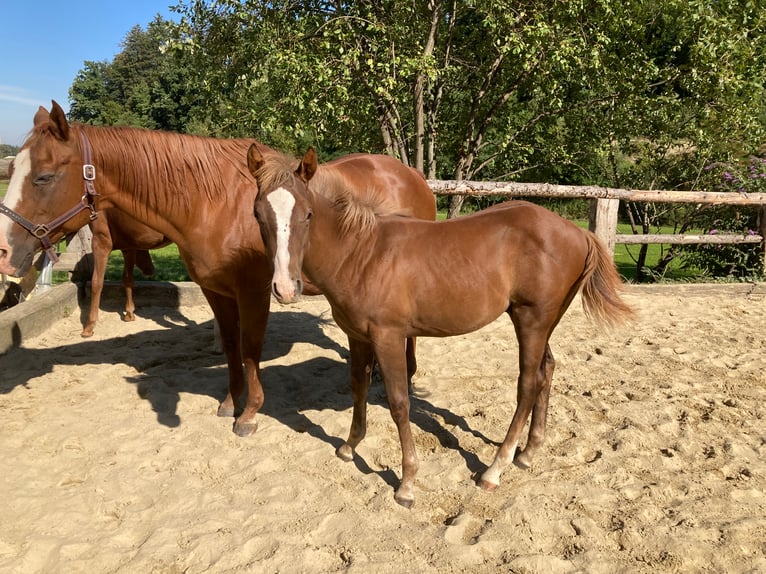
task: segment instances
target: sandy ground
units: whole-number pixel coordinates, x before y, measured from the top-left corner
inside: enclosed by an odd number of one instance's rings
[[[47,333],[0,357],[0,571],[8,573],[263,573],[730,572],[766,572],[766,296],[724,293],[698,294],[680,289],[672,292],[629,291],[625,298],[641,313],[634,325],[609,334],[586,321],[577,299],[553,336],[552,347],[557,359],[546,444],[531,470],[508,469],[494,494],[477,489],[472,477],[490,463],[514,411],[517,346],[510,321],[504,316],[478,333],[447,339],[422,339],[411,418],[420,461],[415,507],[407,511],[392,500],[400,471],[400,448],[380,382],[372,383],[368,433],[353,463],[344,463],[333,454],[348,432],[351,416],[345,337],[332,321],[326,301],[320,296],[286,308],[273,303],[262,373],[267,397],[256,435],[244,440],[231,433],[232,421],[214,416],[228,383],[223,357],[213,351],[212,315],[207,307],[142,308],[135,323],[122,323],[116,311],[104,312],[93,339],[81,340],[79,314],[57,322]]]

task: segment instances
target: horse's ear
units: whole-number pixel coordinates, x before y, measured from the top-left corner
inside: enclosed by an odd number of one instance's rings
[[[57,102],[53,99],[50,115],[50,127],[53,134],[56,138],[62,141],[66,141],[69,137],[69,125],[67,121],[66,116],[63,110]]]
[[[313,147],[309,147],[301,161],[296,173],[306,184],[314,175],[317,168],[317,157]]]
[[[247,161],[248,167],[252,175],[255,176],[257,172],[264,164],[265,160],[262,154],[258,149],[257,144],[251,144],[247,154]]]
[[[45,123],[49,122],[50,118],[50,115],[47,109],[40,105],[34,117],[34,126],[38,127]]]
[[[14,163],[15,159],[12,159],[9,164],[7,170],[7,175],[9,179],[12,177],[14,169]]]

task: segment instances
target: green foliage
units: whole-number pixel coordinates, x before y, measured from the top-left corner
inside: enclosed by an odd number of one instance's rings
[[[189,73],[182,52],[166,50],[170,32],[169,23],[158,16],[144,31],[137,25],[128,33],[122,45],[123,49],[111,62],[100,62],[86,61],[83,69],[79,71],[69,91],[71,104],[70,119],[97,125],[123,125],[185,132],[191,121],[190,117],[194,99],[187,81]]]
[[[680,256],[685,263],[697,267],[707,277],[730,277],[742,279],[762,278],[764,274],[764,258],[763,245],[759,243],[727,245],[706,245],[688,246],[681,250]],[[717,163],[705,167],[712,188],[721,191],[741,194],[766,192],[766,157],[753,156],[745,160],[725,164]],[[695,219],[704,232],[712,235],[723,232],[750,235],[758,233],[759,225],[757,208],[746,208],[731,206],[721,206],[697,210]]]
[[[431,178],[537,181],[638,189],[705,189],[714,183],[705,165],[731,163],[756,152],[766,136],[766,106],[762,95],[766,71],[766,11],[749,0],[670,0],[562,2],[491,0],[452,2],[445,0],[316,2],[244,0],[180,1],[178,24],[155,20],[145,32],[134,27],[114,62],[87,62],[72,86],[73,119],[103,124],[124,123],[209,135],[254,137],[284,150],[299,153],[312,143],[324,160],[352,151],[385,152],[421,169]],[[704,225],[707,211],[692,205],[628,204],[620,215],[634,233],[645,233],[663,226],[679,232]],[[646,245],[635,256],[636,277],[660,277],[679,265],[681,249],[665,249],[655,264]],[[552,206],[574,217],[583,215],[584,203],[560,202]],[[440,206],[458,214],[462,201],[440,199]],[[482,208],[494,200],[469,201],[468,209]]]
[[[0,159],[9,156],[15,156],[18,152],[20,148],[16,146],[14,146],[7,144],[0,144]]]

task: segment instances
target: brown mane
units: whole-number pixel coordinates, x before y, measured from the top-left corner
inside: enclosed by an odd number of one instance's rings
[[[239,178],[252,179],[246,165],[244,153],[251,140],[220,139],[127,127],[90,126],[79,124],[72,124],[76,128],[82,130],[90,142],[95,163],[109,166],[110,170],[117,171],[116,177],[122,187],[136,189],[134,204],[144,210],[188,209],[203,196],[209,201],[226,202],[232,195],[230,182],[224,179],[223,174],[232,172],[221,168],[223,164],[230,164]],[[189,178],[189,173],[204,174],[204,177]],[[126,149],[132,150],[130,154],[125,153]]]

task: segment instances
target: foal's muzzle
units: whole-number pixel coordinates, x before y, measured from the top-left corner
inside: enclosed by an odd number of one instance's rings
[[[299,299],[303,289],[303,282],[300,278],[298,279],[289,281],[288,283],[279,283],[276,281],[272,281],[272,292],[275,297],[280,303],[285,304],[294,303]]]

